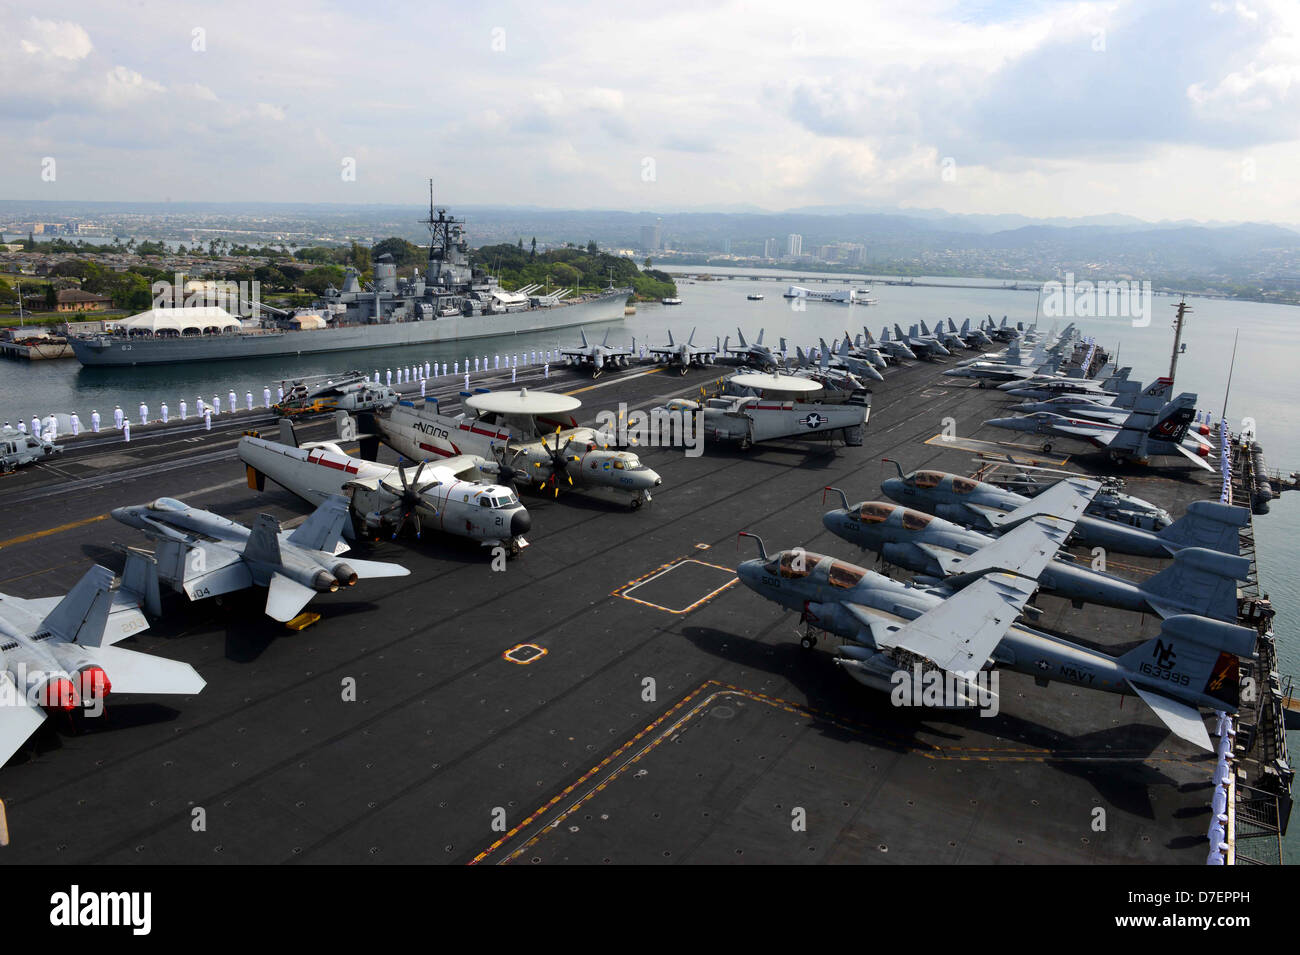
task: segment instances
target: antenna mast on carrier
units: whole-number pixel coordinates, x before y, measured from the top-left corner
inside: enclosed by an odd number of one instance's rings
[[[1181,349],[1181,339],[1186,314],[1192,311],[1183,298],[1176,307],[1176,315],[1174,324],[1175,334],[1171,358],[1170,368],[1168,376],[1172,382],[1175,378],[1176,369]]]

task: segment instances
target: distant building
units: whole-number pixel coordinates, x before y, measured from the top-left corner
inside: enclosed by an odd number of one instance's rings
[[[56,292],[56,312],[63,312],[101,311],[111,307],[112,300],[110,296],[87,292],[77,289],[65,289]]]
[[[791,257],[796,257],[802,255],[802,236],[799,234],[789,234],[787,238],[787,255]]]
[[[768,238],[764,244],[764,258],[773,259],[777,257],[779,249],[779,244],[777,239],[773,238]]]
[[[724,238],[722,242],[722,252],[727,255],[731,254],[731,238]]]
[[[642,226],[640,230],[642,250],[646,252],[656,252],[662,249],[662,226],[660,220],[653,225]]]

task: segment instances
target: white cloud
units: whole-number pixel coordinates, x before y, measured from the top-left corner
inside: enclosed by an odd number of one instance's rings
[[[78,24],[68,21],[43,20],[32,16],[27,22],[19,38],[20,47],[25,54],[69,60],[82,60],[92,52],[93,45],[85,29]]]

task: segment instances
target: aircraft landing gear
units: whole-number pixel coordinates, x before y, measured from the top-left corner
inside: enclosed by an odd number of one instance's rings
[[[630,502],[630,506],[632,510],[638,510],[642,505],[652,501],[652,497],[648,491],[642,491],[635,496]]]
[[[800,646],[805,650],[811,650],[817,646],[817,638],[810,629],[800,640]]]
[[[1052,444],[1049,440],[1049,442],[1044,442],[1041,449],[1043,453],[1050,453],[1052,450]]]
[[[739,446],[740,450],[747,451],[751,449],[753,445],[752,438],[748,435],[746,435],[740,439]]]

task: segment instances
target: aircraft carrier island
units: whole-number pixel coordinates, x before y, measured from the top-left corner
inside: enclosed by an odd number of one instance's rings
[[[995,707],[947,710],[901,705],[855,679],[827,625],[811,641],[808,623],[744,585],[736,569],[764,548],[770,555],[796,547],[907,581],[913,574],[831,533],[822,516],[842,502],[886,501],[881,482],[918,469],[996,480],[1034,469],[1123,477],[1126,492],[1181,517],[1193,502],[1221,500],[1221,477],[1204,469],[1117,466],[1079,442],[1047,442],[982,424],[1008,412],[1005,393],[950,374],[957,358],[897,363],[874,385],[862,444],[776,440],[748,447],[709,442],[698,457],[667,446],[634,449],[662,481],[644,507],[601,491],[549,486],[520,493],[532,520],[521,555],[499,560],[480,541],[431,531],[356,543],[341,559],[403,565],[409,576],[377,576],[315,596],[311,625],[293,630],[271,618],[263,587],[194,602],[164,587],[160,615],[116,646],[189,665],[207,682],[200,693],[163,696],[107,694],[103,716],[56,708],[0,771],[9,838],[5,861],[87,863],[1169,863],[1205,865],[1221,789],[1226,792],[1223,861],[1277,861],[1291,803],[1281,698],[1271,650],[1271,615],[1252,572],[1235,594],[1236,620],[1261,634],[1254,656],[1241,657],[1231,779],[1220,779],[1216,754],[1183,738],[1142,699],[999,668]],[[124,575],[130,550],[153,547],[111,514],[116,508],[172,498],[263,533],[262,513],[310,536],[313,507],[269,479],[259,491],[237,454],[245,432],[277,437],[276,417],[261,411],[137,428],[127,444],[117,431],[66,439],[63,453],[0,479],[0,590],[18,599],[62,596],[95,562]],[[474,388],[551,390],[581,398],[578,422],[696,397],[721,379],[720,368],[691,366],[681,376],[636,364],[593,379],[573,369],[475,376]],[[1040,591],[1022,619],[1036,631],[1115,658],[1163,637],[1161,613],[1121,610]],[[366,437],[338,438],[333,416],[299,417],[295,437],[355,455]],[[1141,586],[1171,561],[1111,553],[1107,570]],[[442,415],[458,412],[462,378],[430,379]],[[1253,495],[1248,448],[1229,488],[1239,504]],[[1220,745],[1210,707],[1201,708],[1214,746]],[[1077,565],[1089,567],[1095,555],[1074,546]],[[1249,558],[1250,522],[1240,536]]]

